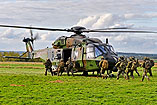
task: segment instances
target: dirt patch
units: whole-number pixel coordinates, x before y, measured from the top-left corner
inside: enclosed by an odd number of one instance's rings
[[[64,81],[58,80],[54,81],[49,81],[49,83],[64,83]]]
[[[24,86],[26,85],[22,85],[10,84],[10,86]]]

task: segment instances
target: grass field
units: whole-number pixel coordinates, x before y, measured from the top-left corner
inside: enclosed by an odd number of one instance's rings
[[[157,105],[157,70],[156,65],[153,69],[153,77],[150,77],[151,81],[144,80],[144,82],[140,82],[141,78],[135,74],[135,79],[126,80],[121,77],[117,81],[115,76],[115,78],[109,78],[106,80],[101,78],[97,78],[92,76],[84,77],[86,76],[74,76],[74,77],[63,74],[63,76],[50,76],[50,73],[48,76],[44,76],[44,66],[40,63],[0,63],[0,105],[40,105],[67,104],[73,105],[78,104],[78,105],[91,104],[111,104],[115,105],[119,104],[128,105]],[[139,68],[140,75],[142,73],[141,68]]]

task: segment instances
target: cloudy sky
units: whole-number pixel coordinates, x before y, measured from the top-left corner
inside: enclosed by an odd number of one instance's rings
[[[111,27],[129,27],[134,29],[147,30],[157,31],[157,0],[0,0],[0,24],[30,26],[30,25],[38,27],[61,28],[70,28],[73,26],[83,26],[87,28],[93,29]],[[157,34],[148,34],[118,33],[120,34],[114,33],[110,34],[104,33],[87,33],[89,34],[83,33],[90,37],[97,37],[105,41],[105,38],[109,38],[109,43],[113,45],[116,51],[123,52],[153,53],[157,54]],[[24,51],[25,49],[24,43],[22,43],[22,38],[30,36],[29,30],[22,29],[0,28],[0,50],[11,51],[13,50],[18,51]],[[33,30],[34,34],[39,33],[40,39],[35,42],[35,49],[40,49],[48,47],[51,47],[52,42],[58,37],[64,35],[69,36],[73,33],[59,32],[39,31]]]

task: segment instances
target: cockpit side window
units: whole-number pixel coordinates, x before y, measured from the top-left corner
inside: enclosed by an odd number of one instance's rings
[[[95,57],[97,57],[101,55],[102,55],[102,53],[96,46],[95,49]]]
[[[105,48],[103,47],[105,46],[95,46],[95,57],[101,56],[103,54],[107,54],[107,52]]]
[[[106,54],[107,53],[104,47],[105,46],[99,46],[99,47],[104,54]]]

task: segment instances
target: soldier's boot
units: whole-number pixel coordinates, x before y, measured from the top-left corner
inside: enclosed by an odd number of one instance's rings
[[[74,70],[71,70],[72,76],[74,76]]]
[[[143,76],[141,81],[143,82],[143,81],[145,77],[146,76]]]
[[[63,71],[62,69],[60,77],[61,75],[62,77]]]
[[[67,75],[70,76],[70,73],[69,75],[70,70],[68,68],[67,71]]]
[[[57,75],[59,76],[60,71],[57,71]]]
[[[47,75],[47,70],[46,68],[45,75],[46,77]]]
[[[105,77],[106,80],[109,76],[110,75],[106,75],[106,79]]]
[[[150,81],[149,77],[147,75],[144,77],[146,77],[148,81]]]
[[[136,70],[134,71],[136,72],[138,76],[140,76],[139,72]]]
[[[126,79],[129,80],[129,77],[128,74]]]
[[[138,71],[137,70],[136,74],[137,73],[139,77],[140,75]]]
[[[129,74],[128,76],[129,72],[126,72],[126,79],[129,80]]]
[[[134,78],[134,76],[130,76],[132,77],[133,80]]]
[[[97,69],[97,79],[100,73],[99,69],[98,71]]]
[[[47,73],[45,73],[45,76],[47,76]]]
[[[53,76],[52,68],[50,68],[51,75]]]
[[[124,75],[125,80],[127,80],[127,77]]]
[[[151,71],[149,71],[150,76],[153,76]]]
[[[117,80],[119,80],[119,76],[117,76]]]
[[[103,80],[105,77],[105,75],[103,74],[101,74]]]

